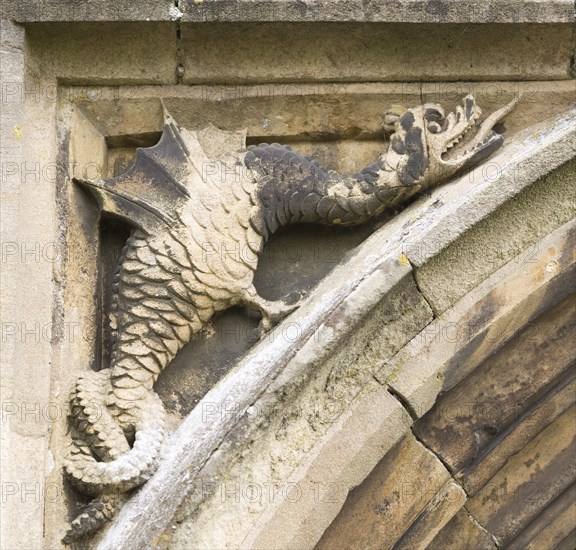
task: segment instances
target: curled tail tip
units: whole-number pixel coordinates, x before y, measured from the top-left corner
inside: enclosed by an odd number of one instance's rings
[[[80,515],[77,516],[71,523],[62,541],[66,545],[70,545],[77,541],[93,534],[100,529],[107,523],[113,519],[120,507],[122,497],[119,495],[103,495],[91,501]]]

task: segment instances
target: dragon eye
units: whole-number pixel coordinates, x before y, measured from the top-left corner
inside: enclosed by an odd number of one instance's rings
[[[432,107],[430,107],[425,110],[424,114],[424,118],[428,121],[440,121],[444,119],[444,115],[443,111],[438,108]]]
[[[428,129],[431,133],[436,134],[441,132],[442,130],[442,128],[440,124],[438,124],[438,122],[433,121],[428,124]]]

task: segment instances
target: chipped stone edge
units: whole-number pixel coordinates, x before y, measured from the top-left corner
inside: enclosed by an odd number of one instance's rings
[[[566,284],[566,280],[575,274],[575,263],[557,266],[558,258],[549,258],[542,254],[537,261],[526,266],[526,253],[524,252],[512,259],[464,296],[450,308],[438,317],[388,361],[375,377],[403,399],[417,417],[421,417],[433,406],[439,391],[448,391],[467,375],[493,351],[504,344],[514,335],[508,331],[499,332],[499,327],[515,326],[519,319],[527,323],[541,313],[540,302],[532,303],[534,295],[542,295],[545,291]],[[485,301],[514,277],[520,286],[518,293],[512,300],[501,305],[493,311],[486,307],[490,314],[482,323],[466,324],[471,310]],[[474,362],[460,366],[466,367],[446,385],[445,372],[451,359],[466,349],[468,345],[481,339],[487,340],[491,345],[484,348],[482,354],[475,353]],[[561,243],[567,245],[576,233],[576,220],[572,220],[538,241],[538,250],[544,251]],[[539,281],[537,285],[530,285],[530,279],[538,269],[549,275]],[[561,292],[557,300],[563,299],[569,292],[568,287],[565,293]],[[546,270],[548,260],[553,264],[551,271]]]

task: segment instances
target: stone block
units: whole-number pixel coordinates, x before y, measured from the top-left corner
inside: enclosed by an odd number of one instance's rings
[[[496,544],[488,532],[479,526],[477,522],[473,520],[464,507],[440,530],[440,531],[434,538],[426,548],[429,550],[461,550],[464,548],[478,550],[497,550]]]
[[[272,0],[233,0],[196,2],[192,0],[181,1],[184,21],[292,21],[298,22],[315,21],[329,22],[348,21],[376,22],[449,23],[497,22],[502,23],[533,22],[573,22],[573,15],[568,0],[556,0],[544,3],[519,0],[500,0],[486,3],[480,6],[471,0],[460,1],[448,0],[434,4],[421,0],[406,0],[399,2],[376,2],[366,3],[359,0],[308,0],[304,3],[291,0],[280,2]]]
[[[516,535],[543,512],[556,498],[575,482],[574,460],[575,446],[574,417],[576,410],[573,406],[544,430],[523,449],[511,457],[503,468],[467,503],[466,507],[479,523],[496,537],[498,544],[503,546],[509,544]]]
[[[347,457],[345,452],[323,452],[324,445],[331,441],[333,430],[348,418],[350,411],[366,410],[362,404],[375,389],[372,374],[383,359],[400,347],[431,318],[431,312],[419,294],[407,267],[387,263],[378,276],[364,279],[316,332],[316,336],[306,342],[253,406],[258,412],[259,422],[242,419],[202,471],[201,477],[218,486],[242,486],[247,479],[264,488],[273,481],[280,489],[295,485],[303,490],[297,504],[283,500],[247,503],[221,498],[220,494],[203,496],[197,492],[188,499],[176,533],[169,533],[172,547],[249,547],[253,545],[288,547],[314,543],[338,511],[350,487],[359,483],[363,477],[350,463],[347,472],[358,480],[349,486],[333,479],[348,479],[335,472],[333,476],[327,473],[338,467],[334,456]],[[331,287],[353,268],[366,265],[364,253],[369,252],[369,247],[334,271],[314,293],[320,298],[324,284]],[[378,416],[365,412],[360,424],[367,428],[374,422],[379,423]],[[370,430],[357,426],[354,437],[360,442]],[[312,460],[314,472],[319,472],[310,482],[307,469]],[[268,521],[284,525],[282,530],[265,527]],[[381,294],[385,280],[395,281],[385,294]],[[223,517],[229,518],[222,529],[213,521]],[[322,489],[322,495],[314,495],[307,487]],[[363,459],[357,458],[359,467],[366,463]],[[315,513],[306,513],[310,506],[314,507]],[[384,445],[390,440],[389,436],[382,439]],[[403,418],[408,419],[407,413],[402,409]],[[272,543],[272,535],[280,542]],[[229,458],[242,456],[241,461]],[[245,441],[254,441],[249,447]],[[312,501],[320,496],[320,502]]]
[[[481,362],[540,314],[564,299],[572,290],[576,277],[573,252],[576,242],[576,223],[572,221],[562,226],[514,258],[462,298],[429,325],[383,367],[377,379],[387,384],[407,401],[417,415],[422,416],[430,409],[441,391],[448,391],[472,372]]]
[[[75,2],[68,0],[25,0],[21,2],[7,3],[2,4],[2,17],[6,17],[22,23],[45,22],[75,22],[98,21],[102,22],[139,21],[171,21],[174,17],[174,0],[140,0],[137,10],[129,0],[104,0],[81,2]]]
[[[53,0],[24,0],[16,4],[3,5],[2,17],[8,17],[20,22],[45,21],[149,21],[162,20],[206,22],[213,21],[264,21],[321,22],[355,21],[364,22],[457,23],[524,23],[572,22],[574,18],[571,1],[567,0],[550,0],[543,2],[528,0],[493,0],[480,5],[472,0],[446,0],[432,4],[424,0],[404,0],[400,2],[376,2],[366,3],[359,0],[308,0],[302,3],[295,0],[220,0],[180,0],[176,3],[168,0],[147,0],[140,2],[137,11],[129,1],[121,0],[78,3]]]
[[[543,548],[556,548],[561,547],[563,541],[575,543],[575,539],[573,535],[574,523],[576,516],[576,486],[573,485],[563,493],[530,523],[508,546],[511,550],[539,550]]]
[[[572,198],[573,193],[572,184],[576,168],[576,160],[571,160],[542,178],[538,182],[516,196],[497,210],[485,203],[482,207],[495,213],[466,231],[444,250],[440,242],[445,237],[437,237],[431,233],[423,236],[419,243],[424,243],[424,253],[422,246],[410,246],[407,254],[410,260],[420,266],[415,272],[418,284],[437,314],[440,314],[508,261],[539,241],[542,237],[574,218],[576,212]],[[470,201],[459,213],[459,219],[451,219],[454,231],[461,220],[469,220],[469,216],[477,217],[481,210],[475,210],[475,201]],[[576,135],[572,135],[567,142],[567,155],[573,155]],[[504,184],[491,200],[500,201],[506,192]],[[548,163],[550,159],[542,155],[539,162]],[[424,254],[431,259],[424,266]],[[527,177],[535,172],[522,171]],[[441,228],[436,227],[433,231],[441,232]]]
[[[396,23],[336,23],[328,24],[277,22],[272,24],[235,22],[231,23],[182,23],[181,29],[184,72],[183,81],[188,84],[210,84],[271,82],[426,81],[569,79],[569,63],[572,34],[571,24],[550,25],[508,24],[505,33],[497,26],[477,24],[462,26],[453,24],[419,25]]]
[[[576,397],[576,381],[561,379],[559,383],[550,390],[544,399],[522,415],[521,419],[505,436],[499,439],[484,452],[481,459],[462,470],[457,477],[467,492],[471,496],[477,493],[505,464],[508,459],[522,449],[541,431],[574,404]],[[570,371],[566,374],[570,376]]]
[[[417,548],[428,548],[429,543],[433,540],[435,536],[453,517],[466,501],[466,494],[458,483],[450,479],[436,494],[400,539],[393,547],[398,550],[411,550]]]
[[[176,84],[176,33],[172,23],[86,23],[82,22],[77,24],[56,23],[48,25],[32,24],[27,26],[28,61],[30,69],[42,74],[49,74],[57,78],[60,83],[72,82],[76,85],[88,84],[84,92],[88,100],[91,96],[90,84],[111,85],[136,84]],[[37,93],[44,94],[51,93],[54,103],[56,99],[56,88],[51,90],[39,89]]]
[[[432,409],[415,424],[414,431],[423,442],[437,453],[453,472],[459,472],[482,458],[483,454],[500,440],[507,437],[509,428],[515,425],[527,410],[544,398],[547,392],[569,373],[576,351],[571,344],[576,337],[574,322],[574,295],[540,317],[521,332],[497,353],[491,356],[470,375],[451,390],[440,397]]]
[[[336,548],[357,549],[391,549],[425,509],[445,487],[450,477],[448,472],[439,460],[409,433],[405,438],[394,447],[373,470],[363,483],[351,492],[341,512],[326,531],[316,547],[317,550],[332,550]]]
[[[410,416],[395,399],[382,388],[375,387],[353,405],[334,426],[317,447],[312,456],[304,462],[289,481],[299,487],[332,487],[330,498],[313,491],[303,491],[298,503],[279,499],[279,506],[261,515],[258,522],[242,543],[242,547],[266,550],[276,549],[313,547],[342,507],[349,491],[361,483],[385,454],[404,434],[411,424]]]

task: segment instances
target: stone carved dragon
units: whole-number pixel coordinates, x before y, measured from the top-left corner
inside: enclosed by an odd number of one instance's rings
[[[103,211],[122,217],[135,227],[122,253],[116,273],[110,322],[115,339],[109,369],[81,374],[72,392],[69,417],[72,437],[71,449],[64,465],[66,475],[80,492],[96,497],[72,523],[63,541],[68,544],[97,530],[116,513],[128,491],[144,483],[155,470],[165,432],[163,406],[153,387],[157,377],[185,344],[218,312],[235,305],[248,306],[262,313],[260,329],[265,332],[299,305],[261,299],[252,283],[264,243],[279,227],[293,223],[359,224],[387,209],[402,205],[417,194],[484,160],[503,144],[503,137],[492,128],[512,109],[515,101],[496,111],[477,126],[481,111],[471,94],[447,116],[439,105],[425,104],[388,118],[392,132],[388,149],[378,161],[354,175],[343,175],[327,170],[285,145],[273,144],[245,147],[245,133],[227,133],[211,127],[197,133],[180,127],[165,110],[165,128],[157,146],[138,150],[132,169],[118,177],[97,181],[73,180],[91,191]]]

